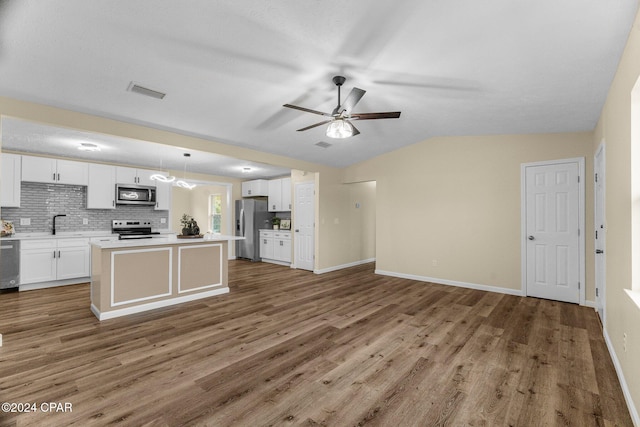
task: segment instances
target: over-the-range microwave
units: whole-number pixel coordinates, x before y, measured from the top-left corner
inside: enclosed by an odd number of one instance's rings
[[[116,184],[116,204],[121,205],[156,205],[156,187],[125,184]]]

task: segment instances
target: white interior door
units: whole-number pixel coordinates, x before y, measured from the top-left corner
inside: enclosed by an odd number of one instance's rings
[[[299,183],[295,184],[295,194],[294,229],[294,264],[296,268],[314,271],[315,233],[315,183],[311,182],[309,183]]]
[[[600,317],[603,326],[605,326],[605,300],[606,294],[605,290],[606,280],[606,262],[605,243],[606,239],[605,216],[605,147],[603,143],[598,150],[594,159],[594,193],[595,205],[594,220],[595,230],[594,234],[595,244],[595,292],[596,290],[595,301],[596,309]]]
[[[526,195],[524,208],[525,227],[526,295],[574,303],[581,303],[580,266],[581,251],[580,236],[581,215],[580,208],[580,168],[578,162],[571,161],[566,163],[556,162],[545,164],[526,165],[524,174]]]

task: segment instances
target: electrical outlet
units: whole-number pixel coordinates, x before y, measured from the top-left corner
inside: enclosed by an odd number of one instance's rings
[[[89,223],[89,222],[88,218],[83,218],[83,225],[88,225]]]
[[[439,265],[439,261],[435,259],[433,259],[432,262],[432,266],[437,267]]]
[[[161,218],[160,222],[162,223],[160,224],[165,224],[167,219],[165,218]]]
[[[31,219],[29,218],[20,218],[20,225],[22,226],[26,226],[31,225]]]
[[[359,209],[361,205],[360,202],[356,202],[355,204],[355,208],[358,209]]]

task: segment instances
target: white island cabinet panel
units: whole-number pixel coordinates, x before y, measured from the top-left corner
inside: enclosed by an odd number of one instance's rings
[[[0,202],[0,206],[5,207],[20,207],[21,197],[21,156],[7,153],[3,153],[1,156],[1,174]]]

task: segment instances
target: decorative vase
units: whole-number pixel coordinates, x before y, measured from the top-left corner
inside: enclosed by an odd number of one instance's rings
[[[274,224],[273,227],[274,230],[279,230],[279,226],[278,224]]]
[[[191,229],[187,227],[184,227],[182,230],[182,235],[186,236],[191,235]]]

